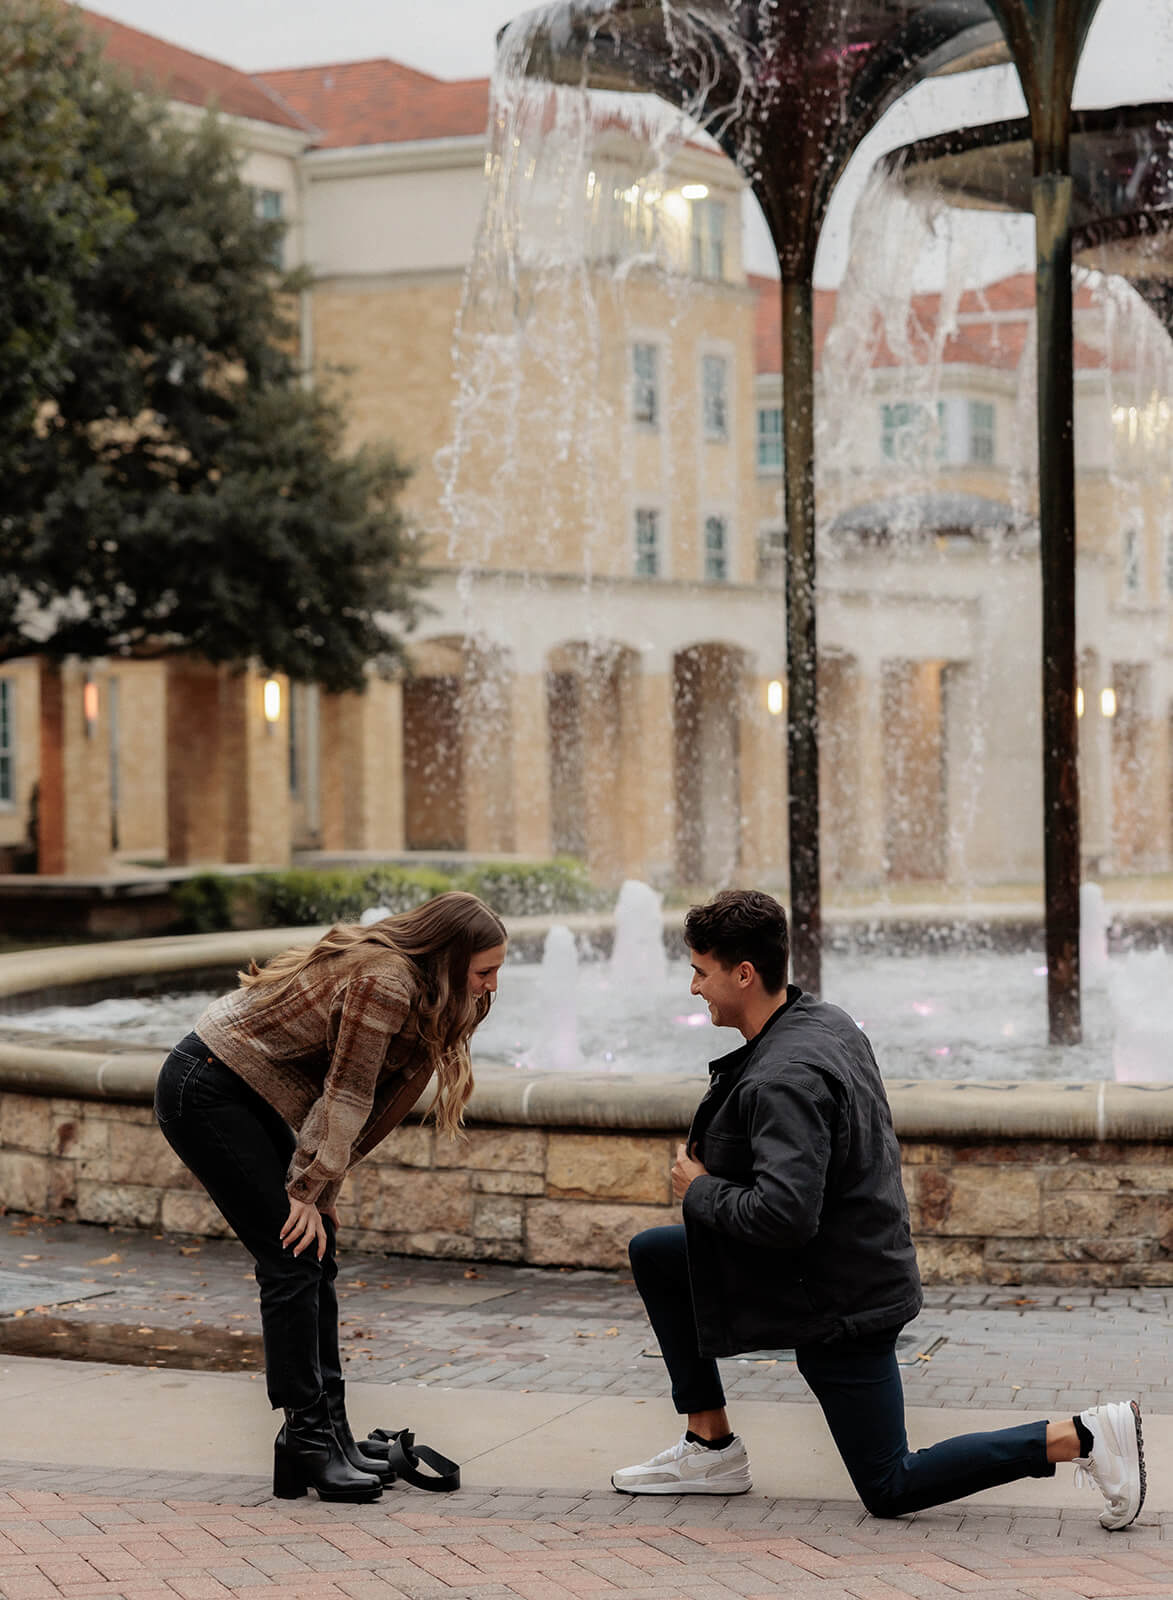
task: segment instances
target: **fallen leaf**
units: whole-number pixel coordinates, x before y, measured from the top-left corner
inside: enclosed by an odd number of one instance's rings
[[[191,1246],[189,1247],[179,1247],[179,1253],[185,1256],[189,1256],[200,1253],[201,1246]]]
[[[113,1253],[101,1258],[96,1258],[88,1262],[89,1265],[104,1265],[120,1263],[122,1258],[120,1254]]]
[[[38,1261],[43,1258],[38,1254],[30,1254],[22,1256],[22,1261]]]
[[[605,1330],[604,1337],[614,1337],[618,1336],[619,1331],[617,1327],[613,1326]]]
[[[466,1280],[478,1279],[480,1276],[479,1272],[474,1268],[469,1268],[465,1270],[463,1275]]]

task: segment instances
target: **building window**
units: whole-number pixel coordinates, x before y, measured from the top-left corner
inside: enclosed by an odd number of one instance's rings
[[[881,408],[881,452],[885,458],[905,463],[926,459],[930,446],[938,458],[943,454],[945,432],[943,402],[939,402],[933,411],[923,404],[908,402],[884,403]]]
[[[704,433],[707,440],[728,440],[728,364],[724,356],[704,355],[702,365],[702,404]]]
[[[725,274],[725,206],[723,202],[707,199],[691,201],[691,258],[693,276],[720,280]]]
[[[704,527],[704,576],[707,581],[724,582],[728,580],[728,548],[727,523],[724,517],[712,515],[705,518]]]
[[[758,537],[757,566],[757,578],[759,582],[774,585],[782,584],[785,579],[787,552],[785,529],[780,527],[761,528]]]
[[[11,679],[0,679],[0,805],[11,806],[15,801],[14,708],[14,685]]]
[[[1141,557],[1140,538],[1137,530],[1133,528],[1125,529],[1123,548],[1122,580],[1124,593],[1129,597],[1139,595],[1141,590]]]
[[[253,191],[255,212],[259,219],[270,222],[284,222],[284,197],[282,191],[260,188]],[[284,228],[281,234],[275,241],[270,254],[270,260],[273,267],[281,271],[284,266]]]
[[[759,407],[757,411],[757,465],[759,474],[772,474],[782,471],[783,459],[782,413],[779,407]]]
[[[659,351],[656,345],[648,343],[637,343],[632,346],[632,415],[635,422],[652,427],[659,427]]]
[[[657,577],[660,572],[660,512],[653,508],[638,508],[635,513],[635,575],[641,577]]]
[[[969,462],[977,464],[993,464],[995,457],[995,409],[992,403],[969,400]]]

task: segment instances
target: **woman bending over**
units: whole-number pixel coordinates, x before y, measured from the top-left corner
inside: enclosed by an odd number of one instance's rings
[[[336,1291],[336,1198],[344,1176],[400,1123],[434,1076],[437,1090],[430,1109],[439,1128],[455,1138],[473,1084],[468,1040],[489,1009],[507,946],[502,921],[474,895],[452,892],[369,926],[337,925],[310,949],[294,948],[240,974],[240,988],[212,1003],[164,1062],[156,1086],[155,1115],[171,1147],[199,1180],[257,1265],[268,1399],[286,1415],[275,1445],[274,1494],[291,1499],[312,1485],[323,1499],[361,1501],[377,1498],[390,1472],[356,1447],[345,1413]]]

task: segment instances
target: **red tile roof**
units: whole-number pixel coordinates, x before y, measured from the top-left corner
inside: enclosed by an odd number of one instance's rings
[[[308,122],[323,130],[317,145],[335,148],[485,134],[488,119],[489,79],[442,80],[385,58],[348,63],[266,72],[258,79]]]
[[[944,340],[940,358],[945,365],[966,364],[1015,371],[1021,362],[1032,333],[1034,298],[1034,275],[1018,274],[963,293],[957,307],[958,326]],[[924,293],[910,297],[906,331],[906,352],[894,353],[878,313],[873,319],[869,332],[872,367],[904,366],[909,356],[920,365],[936,360],[936,331],[941,309],[941,295]],[[781,311],[780,286],[775,278],[748,275],[748,284],[756,291],[755,324],[756,371],[765,375],[780,371]],[[815,362],[820,367],[824,347],[835,317],[837,301],[836,291],[814,290]],[[1073,348],[1076,369],[1085,370],[1109,365],[1105,354],[1077,337]],[[1084,283],[1075,292],[1075,309],[1084,310],[1096,305],[1095,292]],[[1125,351],[1116,364],[1127,364]]]
[[[171,99],[202,107],[213,105],[226,114],[305,131],[309,125],[278,98],[260,81],[223,63],[201,56],[89,10],[80,10],[81,21],[100,37],[105,57],[128,72],[137,83],[151,85]]]

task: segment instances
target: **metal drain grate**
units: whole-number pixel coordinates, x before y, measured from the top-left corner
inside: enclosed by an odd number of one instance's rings
[[[0,1316],[10,1315],[18,1310],[29,1310],[43,1306],[65,1304],[113,1293],[112,1289],[84,1283],[75,1279],[33,1277],[22,1272],[0,1270]]]

